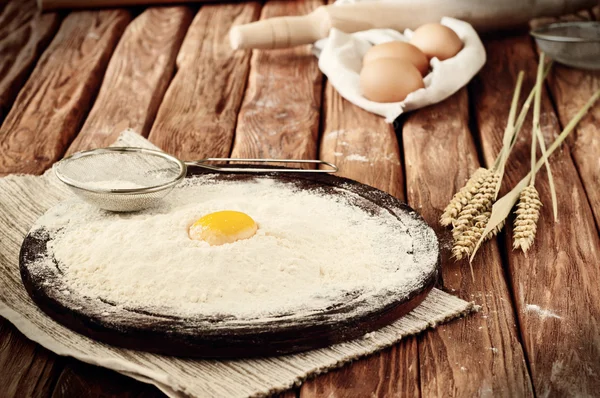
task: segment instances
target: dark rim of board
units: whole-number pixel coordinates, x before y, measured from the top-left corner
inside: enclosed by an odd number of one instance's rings
[[[71,291],[64,281],[56,260],[46,251],[49,233],[31,232],[25,237],[20,254],[20,269],[23,283],[34,302],[48,315],[68,328],[96,340],[120,347],[176,356],[225,358],[280,355],[320,348],[360,337],[367,333],[388,325],[417,307],[426,297],[436,282],[440,262],[438,242],[434,232],[413,209],[387,193],[352,180],[324,174],[282,173],[273,172],[265,175],[282,182],[291,183],[300,188],[324,190],[332,194],[339,194],[337,188],[357,194],[366,200],[361,206],[366,211],[388,211],[405,224],[413,240],[413,259],[428,270],[423,280],[416,281],[413,289],[405,295],[397,296],[388,292],[378,297],[371,296],[366,299],[359,294],[349,293],[341,297],[337,303],[319,312],[299,317],[288,314],[262,321],[240,319],[230,316],[202,316],[184,317],[135,309],[125,309],[115,313],[115,304],[104,300],[88,298]],[[215,181],[246,181],[257,178],[257,174],[224,172],[217,174]],[[187,175],[216,174],[197,168],[190,168]],[[30,272],[30,266],[43,258],[42,271]],[[364,208],[364,203],[369,203],[370,209]],[[66,289],[70,295],[63,294]]]

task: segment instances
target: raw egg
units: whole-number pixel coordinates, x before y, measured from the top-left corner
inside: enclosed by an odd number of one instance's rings
[[[412,64],[407,61],[394,58],[382,58],[371,62],[363,66],[360,76],[360,85],[363,95],[369,100],[382,103],[403,101],[410,93],[424,87],[422,76],[418,69]]]
[[[463,43],[456,33],[450,28],[438,23],[430,23],[421,26],[415,30],[411,39],[409,42],[417,47],[430,59],[436,57],[441,61],[445,60],[454,56],[462,49]]]
[[[212,246],[222,245],[240,240],[248,239],[255,235],[258,227],[255,221],[245,213],[236,211],[220,211],[205,215],[196,221],[189,229],[189,237],[194,240],[204,240]]]
[[[392,58],[404,60],[409,62],[415,66],[424,77],[427,74],[429,69],[429,62],[427,56],[422,51],[412,44],[400,41],[393,41],[373,46],[367,52],[363,58],[363,65],[384,58]]]

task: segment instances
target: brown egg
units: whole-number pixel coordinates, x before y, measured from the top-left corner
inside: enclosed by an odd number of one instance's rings
[[[412,44],[400,41],[393,41],[373,46],[367,52],[363,58],[363,65],[365,65],[376,60],[384,58],[394,58],[406,60],[415,66],[424,77],[427,74],[429,69],[429,62],[424,53]]]
[[[373,61],[363,66],[360,76],[360,84],[363,95],[369,100],[382,103],[403,101],[410,93],[424,86],[422,75],[414,65],[407,61],[394,58],[383,58]]]
[[[438,23],[430,23],[421,26],[415,30],[411,39],[409,42],[417,47],[430,59],[436,57],[442,61],[454,56],[463,48],[463,43],[455,32],[451,29]]]

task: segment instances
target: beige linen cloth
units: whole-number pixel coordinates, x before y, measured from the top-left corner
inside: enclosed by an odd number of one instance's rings
[[[356,340],[321,349],[288,356],[230,360],[205,360],[177,358],[118,348],[97,342],[71,331],[55,322],[39,310],[29,297],[22,285],[19,272],[18,255],[22,240],[35,220],[48,209],[71,195],[49,170],[43,176],[13,175],[0,179],[0,315],[10,321],[27,337],[59,355],[70,356],[82,361],[111,369],[144,382],[153,384],[172,397],[231,397],[262,396],[282,391],[300,383],[308,377],[322,373],[355,359],[380,350],[397,342],[406,336],[414,334],[475,310],[474,305],[438,290],[434,289],[423,303],[409,314],[391,325]],[[120,146],[153,147],[148,141],[130,130],[122,134],[116,144]]]

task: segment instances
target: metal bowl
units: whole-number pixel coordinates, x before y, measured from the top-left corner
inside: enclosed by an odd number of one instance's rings
[[[600,22],[596,21],[585,22],[582,21],[578,22],[572,22],[554,23],[531,30],[531,34],[535,39],[539,48],[551,58],[560,63],[574,67],[585,69],[600,70]]]

